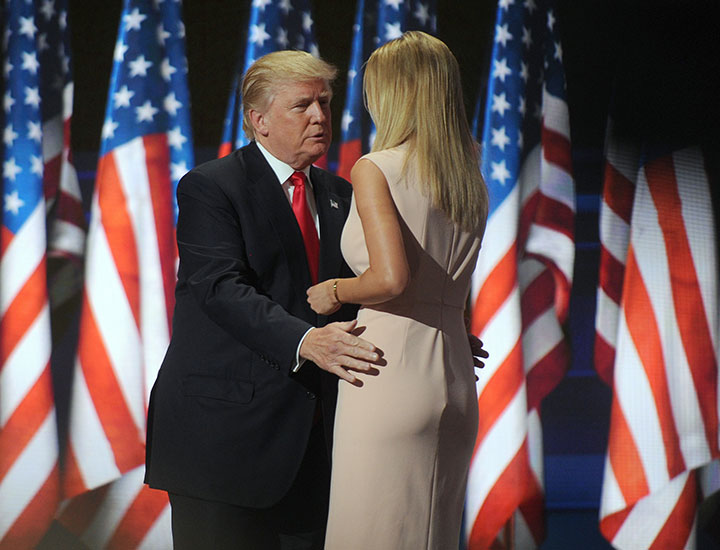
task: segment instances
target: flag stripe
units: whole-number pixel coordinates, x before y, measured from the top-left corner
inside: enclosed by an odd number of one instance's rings
[[[144,485],[122,519],[106,546],[107,550],[124,550],[128,548],[138,548],[156,520],[160,517],[169,505],[168,497],[166,492],[151,489]],[[150,523],[148,519],[154,519]]]
[[[103,339],[99,331],[89,307],[87,294],[83,301],[81,330],[83,335],[78,351],[79,362],[96,411],[105,430],[105,434],[113,450],[117,466],[121,472],[127,471],[144,460],[143,445],[135,423],[117,379],[113,365],[102,343]]]

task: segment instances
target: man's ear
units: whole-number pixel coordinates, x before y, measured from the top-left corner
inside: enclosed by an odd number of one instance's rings
[[[265,114],[255,109],[251,109],[248,113],[253,129],[255,133],[264,136],[262,137],[267,137],[268,133],[267,123],[266,119]]]

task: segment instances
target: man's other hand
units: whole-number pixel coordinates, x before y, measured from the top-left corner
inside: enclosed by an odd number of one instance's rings
[[[354,385],[361,385],[361,382],[349,371],[355,371],[368,373],[376,370],[372,362],[379,360],[379,355],[374,345],[352,333],[356,326],[357,320],[331,323],[324,327],[312,329],[304,339],[300,348],[300,356],[312,361],[322,369],[332,373]]]

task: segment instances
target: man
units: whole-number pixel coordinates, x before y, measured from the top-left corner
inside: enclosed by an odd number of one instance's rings
[[[179,184],[177,238],[180,258],[172,339],[151,395],[148,422],[146,483],[169,492],[175,548],[261,549],[322,548],[329,484],[328,449],[335,404],[337,377],[354,382],[352,370],[369,371],[377,355],[372,345],[351,333],[355,322],[331,322],[354,317],[355,311],[347,306],[330,318],[317,317],[306,302],[306,289],[318,280],[351,275],[340,254],[340,235],[349,208],[351,189],[347,182],[310,165],[327,151],[331,140],[330,87],[336,69],[304,52],[284,51],[262,57],[247,71],[243,83],[244,131],[254,142],[222,159],[211,161],[189,172]]]

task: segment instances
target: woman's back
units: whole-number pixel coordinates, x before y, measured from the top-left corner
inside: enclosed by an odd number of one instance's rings
[[[361,308],[357,321],[363,337],[382,350],[384,362],[376,376],[358,375],[364,384],[360,388],[340,381],[334,445],[330,515],[326,549],[443,549],[457,547],[467,472],[477,429],[477,409],[473,366],[463,316],[470,280],[480,246],[481,232],[463,232],[440,210],[433,207],[427,194],[422,192],[413,165],[402,171],[408,148],[403,146],[366,155],[385,175],[398,213],[411,280],[403,293],[391,301]],[[359,214],[353,204],[342,237],[342,251],[350,267],[358,274],[368,269],[368,254]]]

